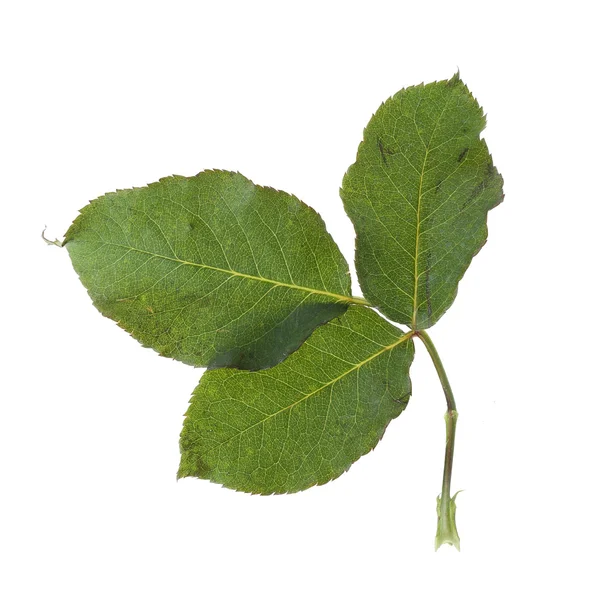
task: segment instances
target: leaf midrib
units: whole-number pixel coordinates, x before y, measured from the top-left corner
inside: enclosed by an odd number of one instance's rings
[[[171,257],[129,246],[122,244],[118,244],[111,242],[102,242],[106,245],[123,248],[132,251],[181,264],[215,271],[227,274],[233,276],[252,280],[280,287],[284,287],[301,291],[311,294],[318,294],[334,298],[338,301],[350,304],[354,304],[366,306],[371,306],[371,304],[362,298],[346,296],[323,290],[315,289],[290,283],[278,281],[263,277],[248,274],[229,269],[184,260],[177,257]]]
[[[428,142],[425,146],[425,154],[423,159],[423,163],[420,175],[416,215],[416,235],[415,244],[414,267],[413,302],[412,329],[417,330],[417,318],[418,310],[422,303],[418,305],[418,280],[421,274],[418,268],[419,259],[420,251],[419,253],[420,230],[421,221],[420,216],[423,194],[422,189],[426,166],[432,142],[442,117],[446,110],[449,102],[450,96],[445,101],[444,106],[437,119]],[[416,110],[415,112],[415,124],[419,137],[423,141],[416,125]]]
[[[269,415],[246,428],[237,432],[233,435],[218,444],[217,448],[242,435],[255,427],[264,423],[269,420],[286,411],[291,410],[297,405],[337,382],[379,356],[401,344],[415,335],[413,330],[403,335],[390,345],[384,347],[364,360],[358,363],[340,375],[310,393],[303,396],[291,404]]]
[[[423,182],[429,151],[429,145],[426,145],[422,168],[420,176],[419,185],[416,216],[416,236],[415,247],[414,270],[413,299],[412,329],[415,330],[417,326],[418,294],[418,281],[419,277],[418,268],[419,249],[420,229],[420,215],[422,196],[422,190]]]

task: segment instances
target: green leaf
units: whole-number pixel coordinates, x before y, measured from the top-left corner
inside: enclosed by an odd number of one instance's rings
[[[487,238],[487,212],[501,202],[503,181],[493,164],[485,142],[479,136],[485,125],[483,111],[457,75],[450,80],[412,87],[400,91],[381,106],[366,127],[356,160],[344,177],[341,194],[347,212],[356,227],[356,255],[358,276],[364,296],[387,316],[416,330],[431,327],[443,314],[455,299],[458,284],[468,266]]]
[[[194,177],[169,177],[143,188],[117,191],[98,198],[85,207],[66,234],[65,243],[75,268],[97,308],[144,344],[165,355],[196,366],[234,366],[253,369],[274,365],[299,346],[317,326],[343,313],[352,298],[347,264],[317,213],[292,195],[256,185],[238,173],[207,170]]]
[[[178,477],[194,476],[210,480],[241,491],[264,494],[294,492],[327,482],[345,472],[351,464],[374,447],[382,436],[389,422],[406,408],[411,389],[408,371],[413,358],[414,348],[411,338],[369,309],[355,306],[350,308],[343,316],[316,330],[300,349],[274,368],[256,372],[221,369],[206,372],[193,394],[181,437],[182,457]]]

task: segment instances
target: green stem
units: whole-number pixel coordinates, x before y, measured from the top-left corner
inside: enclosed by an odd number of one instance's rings
[[[438,520],[437,533],[435,543],[436,551],[444,542],[453,545],[460,551],[460,539],[456,530],[455,517],[456,506],[455,502],[456,494],[452,497],[450,493],[456,428],[458,414],[454,397],[448,378],[438,353],[429,335],[424,331],[418,331],[414,334],[420,338],[428,351],[436,369],[439,378],[447,401],[447,411],[445,415],[446,431],[446,441],[442,492],[437,502]]]
[[[446,373],[438,353],[429,335],[424,331],[418,331],[414,334],[421,339],[429,353],[436,369],[446,397],[448,412],[457,410],[452,390]]]
[[[359,297],[351,297],[351,302],[354,304],[370,307],[374,306],[370,303],[370,302],[363,298]]]

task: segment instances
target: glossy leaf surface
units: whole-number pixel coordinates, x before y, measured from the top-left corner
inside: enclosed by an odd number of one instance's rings
[[[380,439],[390,421],[406,407],[411,389],[409,370],[414,351],[412,339],[368,308],[353,306],[342,316],[317,329],[300,349],[274,368],[256,372],[222,369],[207,371],[193,394],[181,438],[182,456],[179,477],[194,476],[210,480],[241,491],[264,494],[294,492],[325,483],[346,471],[353,462],[372,449]]]
[[[357,272],[364,296],[387,316],[416,330],[430,327],[443,315],[455,298],[459,282],[474,256],[487,240],[487,212],[503,200],[502,179],[493,164],[485,142],[479,136],[485,125],[483,111],[461,80],[456,76],[449,80],[404,89],[382,104],[367,126],[354,163],[344,177],[341,194],[347,212],[354,224],[357,236],[356,249]]]
[[[256,185],[238,173],[207,170],[194,177],[169,177],[143,188],[117,191],[98,198],[85,207],[66,234],[65,243],[75,268],[97,308],[144,344],[165,355],[196,366],[234,366],[251,369],[273,366],[300,345],[317,326],[343,313],[350,299],[350,281],[347,264],[316,212],[289,194]]]

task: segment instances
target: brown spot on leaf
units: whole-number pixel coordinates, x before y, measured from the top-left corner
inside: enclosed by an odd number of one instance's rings
[[[387,156],[390,156],[394,154],[391,150],[385,147],[381,139],[379,137],[377,141],[379,150],[383,162],[386,167],[388,166]]]
[[[461,211],[466,209],[483,191],[485,188],[486,180],[482,180],[473,190],[472,192],[466,200],[461,207]]]

